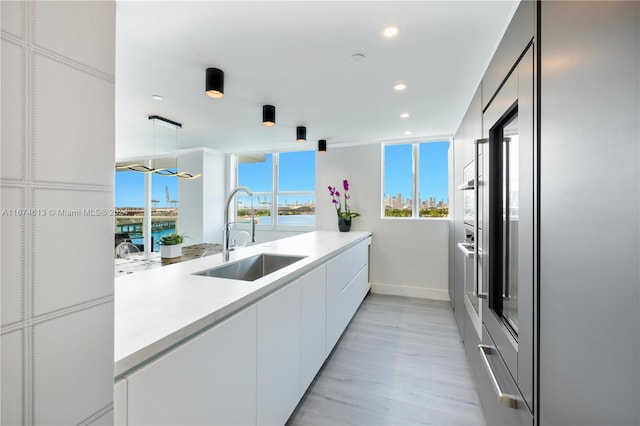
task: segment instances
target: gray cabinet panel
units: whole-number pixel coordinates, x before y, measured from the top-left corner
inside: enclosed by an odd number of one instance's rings
[[[639,205],[640,185],[640,2],[545,2],[541,6],[541,83],[540,178],[540,425],[639,425],[640,378],[639,303],[640,293],[638,261],[640,257]]]
[[[464,132],[464,162],[463,167],[473,161],[475,154],[474,141],[478,139],[482,138],[482,86],[480,85],[477,89],[463,120]]]
[[[518,356],[517,379],[518,386],[529,407],[533,410],[533,402],[534,336],[534,293],[535,289],[534,280],[534,251],[535,243],[534,214],[535,210],[534,199],[535,132],[534,127],[535,108],[534,95],[534,49],[532,46],[522,58],[518,66],[518,105],[520,118],[519,123],[519,129],[521,141],[519,162],[521,195],[519,199],[519,209],[521,213],[519,219],[519,234],[522,244],[519,245],[518,252],[519,263],[518,278],[520,289],[518,308],[521,333],[524,337],[518,340]]]
[[[504,80],[507,78],[509,72],[516,63],[518,59],[534,36],[535,24],[535,8],[536,2],[529,0],[522,0],[499,45],[494,56],[491,61],[482,80],[482,110],[486,108]]]

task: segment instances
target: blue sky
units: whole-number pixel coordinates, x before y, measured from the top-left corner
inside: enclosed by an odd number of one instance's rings
[[[420,159],[420,188],[421,198],[435,197],[437,201],[441,199],[447,200],[448,182],[447,160],[449,143],[446,141],[421,144]],[[281,191],[298,191],[313,190],[315,186],[315,151],[298,151],[279,154],[280,179],[279,186]],[[385,152],[386,169],[384,187],[384,192],[394,196],[400,192],[404,198],[411,198],[411,181],[412,177],[411,156],[411,145],[386,145]],[[144,174],[135,172],[116,172],[115,207],[142,207],[144,203]],[[239,184],[247,186],[254,192],[271,192],[272,156],[268,154],[264,163],[243,163],[239,165]],[[166,200],[165,185],[168,189],[172,200],[178,200],[178,178],[152,174],[152,199],[159,200],[157,207],[168,207]],[[314,201],[307,197],[287,197],[287,203]]]
[[[122,172],[116,172],[115,183],[115,207],[144,207],[144,174],[131,171],[124,171]],[[165,185],[169,190],[170,197],[173,201],[178,199],[178,177],[161,176],[156,174],[152,174],[152,199],[160,200],[156,207],[170,207],[166,200]]]
[[[447,202],[448,196],[448,157],[449,141],[424,143],[420,145],[420,179],[419,186],[421,199],[424,200],[434,196],[437,201],[443,199]],[[393,197],[400,193],[404,199],[412,198],[412,147],[409,143],[399,145],[386,145],[385,150],[385,160],[384,193],[389,194]]]

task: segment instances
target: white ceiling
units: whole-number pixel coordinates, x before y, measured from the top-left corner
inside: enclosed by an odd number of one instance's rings
[[[315,148],[318,139],[327,139],[329,148],[341,143],[396,140],[454,134],[518,1],[257,1],[201,1],[197,2],[121,1],[117,3],[116,92],[116,159],[122,160],[171,152],[176,144],[175,132],[168,146],[162,146],[156,133],[154,148],[153,125],[146,117],[159,115],[184,124],[177,137],[178,148],[207,147],[225,152],[299,148],[301,144],[295,142],[295,126],[307,125],[308,146]],[[221,68],[225,74],[225,97],[213,100],[204,94],[205,69],[209,67]],[[275,104],[277,125],[271,128],[261,125],[262,104]],[[382,37],[382,30],[391,23],[400,27],[400,36],[391,40]],[[402,94],[392,90],[396,82],[405,82],[408,87]],[[365,55],[365,61],[355,63],[350,57],[359,53]],[[151,99],[154,94],[164,96],[162,102]],[[402,111],[412,114],[408,119],[399,118]]]

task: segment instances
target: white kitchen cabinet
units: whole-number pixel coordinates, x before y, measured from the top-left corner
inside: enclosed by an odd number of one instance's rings
[[[155,360],[128,376],[127,420],[130,425],[246,425],[256,423],[256,306],[252,305]]]
[[[326,266],[322,265],[301,278],[300,282],[301,344],[301,397],[311,383],[327,357],[326,334],[327,320],[326,305]]]
[[[327,352],[331,351],[337,342],[359,306],[369,289],[368,261],[369,253],[369,238],[363,242],[349,249],[327,262]]]
[[[300,279],[280,289],[257,303],[257,425],[283,425],[298,403],[301,395],[301,350]]]

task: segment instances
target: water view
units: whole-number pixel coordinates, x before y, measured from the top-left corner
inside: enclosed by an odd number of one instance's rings
[[[132,243],[142,247],[143,243],[143,227],[144,209],[140,207],[130,207],[126,208],[119,208],[117,211],[115,230],[116,234],[127,234]],[[178,212],[177,208],[154,208],[151,213],[153,246],[152,251],[160,251],[159,241],[162,236],[176,232],[178,217]]]

